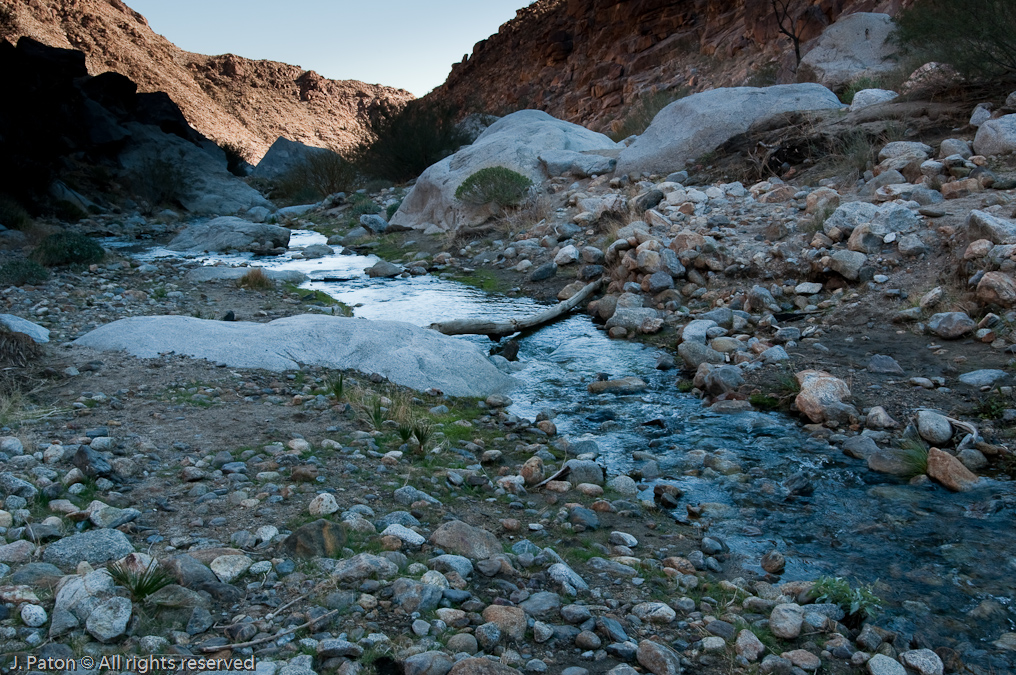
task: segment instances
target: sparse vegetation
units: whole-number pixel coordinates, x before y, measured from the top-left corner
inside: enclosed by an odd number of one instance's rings
[[[974,414],[984,420],[994,420],[1001,419],[1005,412],[1006,408],[1010,407],[1010,401],[1005,397],[996,391],[981,397],[975,402],[974,409]]]
[[[0,323],[0,366],[17,366],[22,367],[34,360],[41,354],[41,347],[30,337],[24,333],[12,331],[4,325]]]
[[[922,61],[935,61],[950,64],[966,77],[979,82],[995,84],[1006,91],[1010,82],[1016,78],[1016,5],[1010,0],[984,0],[974,3],[957,3],[950,0],[924,0],[901,12],[896,18],[897,29],[893,37],[907,52],[919,54]]]
[[[31,217],[25,208],[15,199],[7,195],[0,194],[0,224],[9,229],[24,230],[28,228],[31,224]]]
[[[345,395],[345,386],[344,382],[345,378],[344,373],[339,373],[337,378],[331,381],[329,388],[331,392],[334,396],[337,402],[342,401]]]
[[[611,123],[611,130],[609,136],[616,141],[620,141],[633,135],[641,135],[649,126],[658,113],[669,104],[688,95],[688,90],[684,88],[679,88],[642,94],[629,108],[622,117]]]
[[[49,267],[73,264],[89,264],[101,262],[105,256],[105,250],[91,238],[81,234],[65,231],[50,235],[40,242],[31,255],[31,259],[38,263]]]
[[[46,281],[50,275],[47,269],[33,260],[25,259],[15,259],[3,264],[0,268],[0,286],[21,286],[25,284],[37,284]]]
[[[907,468],[908,473],[908,477],[913,477],[926,474],[928,463],[928,448],[921,439],[907,438],[900,444],[899,457]]]
[[[816,598],[816,602],[831,602],[841,607],[847,615],[843,623],[849,627],[857,627],[867,618],[876,618],[881,610],[882,600],[873,591],[873,585],[852,587],[848,580],[838,577],[823,577],[818,579],[811,592]]]
[[[176,206],[190,191],[189,183],[182,169],[172,162],[161,158],[148,158],[126,174],[125,179],[126,186],[131,193],[141,201],[140,207],[143,212],[150,215],[161,207]]]
[[[386,209],[386,217],[390,220],[394,214],[398,211],[402,203],[402,199],[388,205]]]
[[[878,89],[883,88],[881,82],[868,77],[861,77],[851,82],[840,95],[840,99],[844,104],[849,105],[853,102],[854,97],[857,92],[868,89]]]
[[[502,166],[483,168],[471,175],[462,182],[456,190],[455,197],[463,202],[477,206],[491,204],[502,210],[508,207],[517,206],[526,196],[533,185],[532,181],[526,176]]]
[[[805,8],[798,0],[770,0],[773,14],[777,22],[779,32],[791,39],[796,59],[796,64],[799,68],[802,58],[800,47],[802,35],[804,30],[804,23],[799,20]]]
[[[132,569],[127,564],[120,562],[114,562],[107,567],[108,572],[116,584],[127,589],[133,601],[137,602],[142,600],[175,581],[173,577],[161,568],[154,559],[147,568],[143,570]]]
[[[298,163],[273,181],[270,192],[272,198],[290,203],[304,203],[315,202],[331,194],[349,190],[356,182],[358,175],[356,167],[336,151],[323,150],[311,153],[304,161]]]
[[[241,277],[237,281],[237,286],[245,289],[259,291],[267,291],[274,288],[274,283],[261,267],[253,267]]]

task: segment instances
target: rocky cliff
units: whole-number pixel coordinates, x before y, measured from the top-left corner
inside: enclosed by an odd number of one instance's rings
[[[607,129],[641,93],[682,88],[694,91],[721,86],[771,84],[792,79],[793,55],[789,40],[780,34],[770,0],[540,0],[521,10],[493,36],[476,44],[471,55],[454,65],[445,83],[428,96],[470,109],[499,113],[527,107],[545,110],[554,116],[598,129]],[[794,29],[805,42],[818,36],[823,29],[842,15],[860,11],[896,13],[908,0],[791,0],[790,4],[796,20]]]
[[[350,80],[334,81],[296,66],[270,61],[256,61],[232,55],[209,56],[185,52],[150,29],[145,18],[119,0],[0,0],[0,9],[6,8],[13,14],[2,36],[14,42],[21,36],[29,36],[47,45],[83,51],[90,75],[114,70],[136,82],[141,92],[165,91],[178,104],[193,127],[215,141],[241,144],[256,162],[279,135],[313,145],[344,148],[361,138],[365,117],[379,104],[389,101],[404,102],[414,97],[404,90]]]

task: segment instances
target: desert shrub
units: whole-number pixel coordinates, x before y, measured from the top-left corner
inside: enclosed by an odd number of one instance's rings
[[[458,112],[455,108],[427,101],[415,100],[403,106],[396,104],[383,105],[372,115],[368,126],[369,140],[357,148],[353,154],[357,165],[365,175],[401,183],[419,176],[425,169],[451,154],[470,141],[467,134],[455,124],[455,120]]]
[[[525,198],[533,184],[529,178],[506,167],[498,166],[481,169],[464,180],[456,190],[455,197],[460,200],[469,204],[478,205],[493,204],[502,209],[511,206],[516,206]]]
[[[334,151],[324,151],[310,153],[305,160],[296,164],[275,180],[272,197],[293,203],[305,203],[317,201],[331,194],[348,190],[357,181],[357,172],[354,165]]]
[[[31,217],[25,208],[16,200],[6,195],[0,195],[0,225],[10,229],[23,230],[28,228],[31,223]]]
[[[141,201],[141,210],[147,214],[153,213],[163,206],[176,206],[181,199],[186,197],[190,190],[189,182],[183,170],[171,161],[157,158],[149,158],[144,160],[128,172],[125,178],[126,188]]]
[[[0,365],[7,367],[12,366],[24,366],[41,355],[41,348],[33,339],[24,333],[12,331],[4,325],[0,324]]]
[[[242,177],[246,175],[245,164],[249,163],[250,152],[241,143],[228,141],[220,145],[226,156],[227,162],[227,170],[235,176]]]
[[[371,199],[365,195],[354,195],[359,197],[350,200],[351,206],[349,212],[351,216],[358,219],[360,215],[371,214],[376,214],[381,212],[382,208]]]
[[[132,569],[122,562],[115,562],[109,565],[107,570],[117,586],[125,587],[133,600],[140,601],[175,581],[173,577],[159,566],[158,562],[153,560],[144,571]]]
[[[261,267],[254,267],[237,280],[237,287],[259,291],[265,291],[274,288],[274,284]]]
[[[689,93],[687,89],[681,88],[662,91],[642,95],[628,108],[623,117],[612,122],[609,136],[616,141],[620,141],[633,135],[640,135],[646,130],[660,111],[672,102],[684,97]]]
[[[936,61],[950,64],[966,77],[981,81],[991,81],[997,78],[1016,79],[1016,4],[1009,0],[983,0],[965,3],[952,0],[923,0],[896,16],[897,28],[893,38],[908,52],[921,54],[926,61]]]
[[[20,286],[26,284],[36,284],[44,282],[50,274],[47,269],[35,261],[26,259],[14,259],[0,266],[0,286],[6,287],[11,286]]]
[[[88,264],[100,262],[105,256],[105,250],[92,239],[84,235],[71,232],[60,232],[48,236],[39,243],[31,255],[32,260],[38,263],[49,267],[79,263]]]

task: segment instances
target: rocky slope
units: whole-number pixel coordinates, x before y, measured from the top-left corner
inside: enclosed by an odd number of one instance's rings
[[[749,83],[772,84],[777,76],[788,79],[793,56],[788,40],[780,36],[769,0],[738,0],[731,2],[640,0],[625,3],[617,0],[541,0],[521,10],[493,36],[474,45],[473,53],[454,65],[446,82],[429,97],[498,114],[526,107],[544,110],[555,116],[599,130],[607,128],[641,92],[686,87],[692,91]],[[809,41],[840,16],[856,12],[884,12],[893,14],[909,3],[903,0],[816,0],[796,3],[802,40]]]
[[[14,10],[14,30],[5,37],[13,42],[24,34],[52,46],[77,49],[86,53],[88,70],[93,75],[112,70],[123,74],[138,84],[140,92],[165,91],[180,106],[191,125],[217,142],[237,142],[248,150],[252,162],[261,157],[280,134],[315,146],[347,147],[361,136],[366,115],[378,104],[390,101],[407,102],[413,96],[402,90],[350,80],[334,81],[296,66],[270,61],[256,61],[232,55],[208,56],[186,52],[151,30],[144,17],[120,1],[72,0],[0,0],[0,5]]]

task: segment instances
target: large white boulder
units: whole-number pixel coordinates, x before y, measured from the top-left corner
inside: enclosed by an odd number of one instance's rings
[[[606,136],[577,125],[557,119],[542,111],[522,110],[503,117],[484,130],[473,144],[428,168],[420,177],[389,222],[394,225],[422,229],[434,224],[445,231],[481,224],[492,214],[490,208],[472,206],[455,199],[455,191],[464,180],[480,169],[497,166],[503,166],[529,177],[536,184],[548,178],[546,167],[539,155],[559,151],[572,151],[578,153],[599,150],[614,150],[618,145]]]
[[[858,12],[843,17],[825,29],[815,45],[802,59],[800,71],[802,77],[815,81],[835,89],[839,89],[862,77],[873,78],[892,70],[896,65],[893,59],[896,51],[888,38],[894,26],[889,14]]]
[[[131,139],[119,158],[121,166],[129,176],[134,176],[136,180],[159,180],[163,178],[153,174],[153,169],[162,165],[176,168],[180,182],[177,199],[184,208],[196,215],[232,215],[258,206],[274,211],[274,206],[252,187],[229,172],[224,163],[202,148],[180,137],[162,132],[158,127],[133,122],[126,125],[131,133]]]
[[[1007,154],[1016,151],[1016,113],[984,121],[980,126],[975,137],[973,145],[974,151],[978,154],[987,156]]]
[[[746,132],[752,124],[786,112],[842,108],[841,104],[834,93],[819,84],[807,83],[758,88],[742,87],[713,89],[677,100],[659,112],[647,130],[628,147],[621,151],[616,168],[617,174],[628,174],[636,172],[664,174],[682,169],[687,162],[713,150],[734,136]]]
[[[312,315],[300,315],[263,323],[214,321],[181,316],[156,316],[121,319],[93,330],[75,341],[74,345],[106,351],[124,351],[141,358],[155,358],[164,353],[173,352],[235,368],[250,368],[278,371],[297,369],[302,364],[339,369],[354,369],[368,374],[377,373],[398,384],[422,391],[433,387],[453,396],[483,397],[512,388],[516,381],[498,371],[477,345],[407,323]]]
[[[243,251],[261,251],[267,249],[288,247],[291,234],[287,228],[264,223],[255,223],[233,216],[222,216],[205,222],[192,224],[177,235],[167,246],[170,250],[197,253],[206,251],[219,252],[232,250]]]

